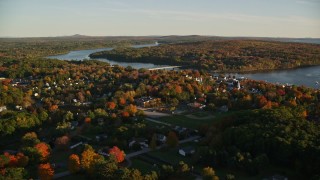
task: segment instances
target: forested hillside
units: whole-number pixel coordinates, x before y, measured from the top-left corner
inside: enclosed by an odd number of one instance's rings
[[[219,71],[232,71],[236,72],[269,70],[278,69],[286,69],[312,65],[320,65],[320,45],[297,43],[274,42],[251,40],[221,40],[219,41],[209,41],[188,43],[176,44],[166,44],[155,47],[142,48],[138,49],[130,48],[118,48],[111,51],[104,51],[91,54],[90,57],[95,58],[106,58],[118,61],[137,62],[151,62],[155,64],[184,65],[183,66]]]

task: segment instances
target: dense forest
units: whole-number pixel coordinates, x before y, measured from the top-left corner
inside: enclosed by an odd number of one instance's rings
[[[216,41],[208,41],[174,44],[164,44],[157,47],[150,47],[137,49],[131,48],[117,48],[111,51],[104,51],[91,54],[90,57],[95,58],[108,58],[116,61],[139,62],[151,62],[155,64],[180,65],[188,67],[193,67],[208,70],[231,72],[256,71],[294,68],[303,66],[318,65],[320,64],[320,45],[311,44],[276,42],[252,40],[218,40]]]
[[[140,37],[133,37],[129,38],[119,37],[102,37],[73,36],[69,37],[43,38],[0,38],[0,61],[18,59],[30,59],[54,55],[67,53],[72,50],[92,49],[96,48],[115,47],[122,47],[129,46],[133,44],[146,44],[156,42],[152,38]]]
[[[107,63],[94,60],[76,61],[49,60],[41,57],[54,53],[61,53],[74,47],[81,48],[87,47],[84,40],[80,41],[82,45],[74,45],[74,40],[54,41],[48,40],[41,42],[34,40],[27,42],[8,40],[8,46],[1,51],[0,70],[0,179],[25,179],[32,178],[49,179],[62,172],[70,172],[70,178],[113,179],[190,179],[195,178],[214,179],[261,178],[279,174],[294,179],[319,179],[320,158],[320,94],[319,90],[301,86],[276,84],[234,77],[214,76],[210,71],[190,69],[176,71],[137,69],[131,67],[111,66]],[[222,51],[221,57],[231,57],[245,52],[239,47],[247,47],[246,57],[258,58],[272,55],[265,49],[280,52],[271,57],[281,64],[285,56],[291,57],[293,50],[305,54],[302,58],[319,56],[316,52],[319,47],[315,45],[253,41],[245,41],[241,40],[162,45],[155,48],[144,48],[129,51],[142,52],[170,49],[178,55],[183,48],[181,55],[193,48],[194,57],[199,55],[201,47],[220,46],[214,52]],[[162,125],[148,121],[147,111],[140,107],[139,100],[147,97],[159,100],[149,109],[168,115],[155,121],[161,121]],[[200,138],[186,144],[195,146],[195,153],[187,157],[180,156],[177,149],[183,146],[180,142],[194,136]],[[145,149],[138,144],[128,145],[135,139],[146,139],[149,153],[132,158],[129,164],[130,154]],[[125,45],[128,41],[119,41],[115,42],[103,41],[103,43]],[[156,136],[160,134],[168,138],[161,143]],[[147,41],[133,40],[129,43],[142,43]],[[234,49],[234,54],[228,54],[227,48]],[[100,42],[93,41],[88,44],[98,46]],[[183,134],[177,126],[186,127]],[[203,56],[207,57],[206,52],[210,51],[203,50]],[[202,110],[196,105],[204,105]],[[80,143],[78,148],[70,148]],[[174,114],[182,110],[183,114]],[[45,52],[50,48],[53,52]],[[164,51],[163,56],[170,53]],[[247,44],[252,44],[250,49]],[[118,48],[115,52],[122,50]]]

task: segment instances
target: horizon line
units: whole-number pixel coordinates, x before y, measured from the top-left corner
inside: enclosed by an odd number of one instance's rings
[[[320,39],[320,37],[294,37],[268,36],[240,36],[242,35],[236,36],[228,36],[210,35],[191,34],[185,35],[174,34],[164,35],[88,35],[78,34],[75,34],[71,35],[66,35],[48,36],[0,36],[0,38],[13,38],[11,39],[17,38],[15,39],[22,38],[54,38],[73,37],[116,37],[157,37],[176,36],[184,37],[190,36],[215,37],[234,38],[277,38],[282,39],[280,38],[287,39],[285,38],[292,39]]]

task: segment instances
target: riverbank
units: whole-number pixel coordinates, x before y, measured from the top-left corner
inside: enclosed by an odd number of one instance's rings
[[[296,67],[291,68],[271,69],[247,70],[247,71],[243,70],[241,71],[237,70],[219,71],[211,71],[212,73],[229,75],[242,76],[246,78],[257,80],[262,80],[273,83],[289,84],[302,85],[318,89],[320,87],[316,83],[316,81],[320,82],[320,65],[316,64],[314,65],[307,65]],[[121,59],[116,60],[112,58],[105,59],[101,58],[97,59],[93,59],[89,57],[90,54],[101,51],[101,49],[91,49],[93,50],[88,50],[72,51],[67,54],[57,56],[53,57],[62,60],[81,60],[86,59],[97,60],[110,63],[112,65],[119,65],[125,67],[130,66],[137,69],[142,68],[146,68],[146,69],[162,67],[163,65],[171,66],[179,63],[164,63],[160,60],[154,63],[149,61],[137,62],[132,62],[132,60],[129,60],[126,62]],[[178,69],[187,69],[200,70],[201,67],[194,65],[185,65]],[[164,64],[160,66],[157,62],[161,62]],[[148,47],[148,45],[143,45],[143,47]],[[107,49],[109,52],[112,48]]]

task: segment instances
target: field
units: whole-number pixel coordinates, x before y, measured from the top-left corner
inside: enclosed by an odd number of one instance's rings
[[[159,118],[159,121],[165,122],[174,125],[185,127],[193,129],[196,129],[202,126],[209,125],[213,123],[215,121],[232,114],[232,112],[220,113],[214,113],[214,114],[207,112],[197,112],[190,114],[178,115],[168,116]]]

